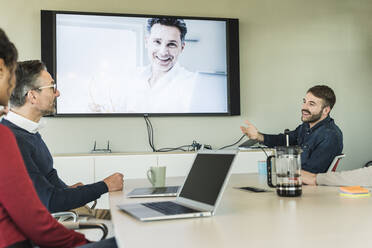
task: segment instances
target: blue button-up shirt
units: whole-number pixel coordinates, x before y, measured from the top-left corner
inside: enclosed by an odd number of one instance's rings
[[[289,132],[289,139],[290,145],[297,145],[301,147],[303,151],[301,154],[301,159],[302,169],[314,173],[323,173],[327,171],[334,157],[342,153],[343,147],[343,136],[341,131],[335,123],[333,119],[328,116],[328,117],[321,121],[311,128],[308,123],[303,123],[294,130]],[[272,135],[264,134],[264,144],[269,147],[282,146],[286,145],[286,139],[284,134]]]

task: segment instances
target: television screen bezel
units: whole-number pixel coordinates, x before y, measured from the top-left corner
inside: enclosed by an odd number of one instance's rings
[[[119,116],[123,117],[144,116],[233,116],[240,115],[240,78],[239,45],[239,19],[233,18],[202,17],[194,16],[180,16],[166,15],[144,14],[113,13],[101,12],[61,11],[63,10],[41,10],[41,59],[47,67],[49,72],[58,84],[56,77],[55,78],[57,65],[56,58],[56,14],[63,14],[90,15],[112,16],[135,17],[149,18],[156,17],[163,17],[178,18],[196,20],[207,20],[224,21],[226,24],[226,51],[227,73],[227,102],[228,112],[177,113],[75,113],[63,114],[57,113],[51,116],[58,117],[110,117]]]

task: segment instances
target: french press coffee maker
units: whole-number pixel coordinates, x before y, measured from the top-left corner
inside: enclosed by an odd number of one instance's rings
[[[276,187],[277,193],[279,196],[290,197],[301,196],[302,192],[302,184],[300,176],[301,168],[301,157],[300,155],[302,151],[300,147],[296,146],[289,146],[288,130],[286,133],[286,140],[287,146],[281,146],[275,147],[276,155],[272,155],[267,158],[267,183],[269,187]],[[276,182],[276,186],[272,182],[272,159],[275,158]]]

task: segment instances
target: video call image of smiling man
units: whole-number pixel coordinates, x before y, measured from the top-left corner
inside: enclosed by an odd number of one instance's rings
[[[182,67],[178,61],[185,47],[185,36],[187,32],[186,24],[183,19],[165,18],[153,18],[148,20],[147,27],[148,34],[145,40],[147,50],[147,54],[150,61],[150,65],[139,69],[134,81],[134,94],[129,95],[128,100],[127,108],[129,112],[188,112],[195,83],[197,73],[193,73]]]
[[[149,62],[147,66],[138,67],[131,71],[123,73],[123,80],[112,86],[110,95],[113,100],[109,101],[105,104],[99,104],[100,99],[90,105],[93,112],[113,112],[136,113],[166,113],[171,112],[181,113],[190,112],[192,98],[198,74],[197,72],[192,72],[180,65],[179,60],[186,45],[185,38],[187,31],[186,23],[183,19],[167,18],[152,18],[147,20],[147,33],[144,40],[145,48]]]

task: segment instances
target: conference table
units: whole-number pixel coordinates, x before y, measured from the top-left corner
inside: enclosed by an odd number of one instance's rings
[[[210,217],[142,222],[132,217],[119,209],[118,204],[154,201],[173,200],[174,197],[129,199],[125,195],[134,188],[151,186],[146,179],[138,179],[124,180],[124,191],[110,193],[110,206],[115,235],[119,247],[127,248],[138,247],[174,247],[178,248],[187,247],[284,247],[288,248],[295,247],[372,247],[372,198],[350,198],[339,195],[338,187],[316,186],[303,186],[303,193],[301,197],[288,198],[277,196],[275,189],[270,192],[258,193],[244,191],[234,188],[244,186],[253,186],[267,188],[265,177],[257,174],[232,174],[215,216]],[[167,178],[167,185],[181,185],[184,178]]]

